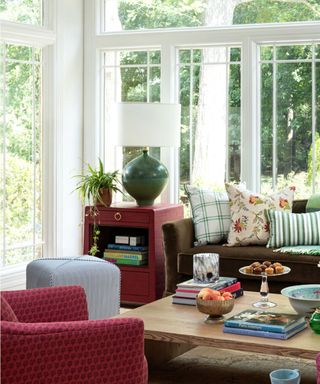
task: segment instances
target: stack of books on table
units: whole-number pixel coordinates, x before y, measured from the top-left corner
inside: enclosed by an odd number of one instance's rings
[[[223,332],[228,333],[245,335],[278,339],[287,339],[306,328],[307,324],[305,317],[297,314],[290,314],[270,312],[266,312],[259,310],[248,309],[237,314],[224,321],[224,325]]]
[[[148,246],[136,246],[120,244],[108,244],[104,252],[104,259],[108,261],[116,264],[137,266],[146,265],[148,262]]]
[[[220,277],[216,282],[212,283],[199,283],[191,279],[182,283],[177,284],[177,288],[175,293],[172,298],[174,304],[179,304],[196,305],[196,297],[199,292],[204,288],[210,288],[214,290],[218,290],[223,292],[226,291],[230,292],[234,297],[238,297],[243,295],[243,289],[241,288],[241,284],[237,280],[237,278],[229,277]]]

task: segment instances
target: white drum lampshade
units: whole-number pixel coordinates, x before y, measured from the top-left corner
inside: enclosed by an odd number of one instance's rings
[[[158,197],[167,183],[169,174],[167,168],[160,162],[148,154],[148,147],[171,147],[178,148],[180,145],[180,124],[181,108],[180,104],[148,103],[119,103],[114,106],[113,116],[114,122],[112,125],[112,143],[119,146],[145,147],[142,154],[124,166],[122,179],[124,187],[130,195],[136,199],[138,205],[152,205],[156,197]]]

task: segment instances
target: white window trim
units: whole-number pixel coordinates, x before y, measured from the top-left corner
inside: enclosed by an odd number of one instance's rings
[[[233,44],[242,46],[242,102],[242,140],[241,180],[246,180],[248,188],[258,191],[260,187],[260,151],[259,126],[259,108],[257,54],[258,44],[275,42],[280,43],[297,43],[305,41],[319,41],[320,29],[320,22],[316,21],[308,22],[280,23],[248,25],[236,25],[225,27],[210,27],[144,30],[107,32],[101,32],[101,0],[94,1],[85,0],[85,12],[86,16],[85,25],[85,94],[84,159],[94,164],[98,156],[104,158],[104,151],[101,147],[101,139],[103,139],[103,125],[97,116],[101,116],[101,108],[99,94],[102,75],[99,66],[100,52],[105,49],[155,48],[160,47],[162,51],[162,77],[161,102],[177,102],[177,93],[170,65],[175,65],[175,49],[184,46],[200,46],[218,44]],[[168,198],[169,202],[175,202],[177,198],[179,173],[178,154],[175,152],[174,161],[170,168],[170,173],[174,172],[173,181],[169,187]]]
[[[43,48],[47,46],[51,45],[55,43],[56,35],[54,31],[41,27],[13,22],[8,21],[0,20],[0,32],[1,40],[7,43],[24,44],[28,44],[34,46],[38,48]]]

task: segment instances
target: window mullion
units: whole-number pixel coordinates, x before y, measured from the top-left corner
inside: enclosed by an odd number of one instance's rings
[[[33,257],[35,257],[35,253],[36,249],[35,250],[36,238],[36,139],[35,114],[36,116],[35,107],[36,109],[35,101],[36,103],[35,96],[35,57],[34,52],[35,48],[33,46],[32,51],[32,63],[33,61],[32,68],[32,105],[33,103],[32,110],[32,151],[33,173],[33,203],[32,201],[33,207],[33,247],[32,245],[33,253]]]
[[[230,63],[228,63],[228,60],[230,56],[230,49],[231,48],[227,47],[225,48],[226,52],[226,59],[227,57],[226,64],[226,82],[225,80],[226,86],[226,121],[225,119],[226,133],[225,131],[226,136],[225,161],[226,161],[225,172],[225,179],[228,183],[229,179],[229,174],[230,170],[229,169],[230,165],[229,160],[229,85],[230,67]]]
[[[6,100],[7,102],[6,93],[6,85],[7,81],[6,76],[7,69],[6,68],[6,61],[5,59],[7,55],[6,51],[7,49],[6,44],[3,44],[3,86],[2,90],[3,94],[3,130],[2,134],[3,138],[2,142],[3,148],[3,155],[2,162],[3,160],[2,169],[2,176],[3,184],[2,186],[3,190],[2,205],[3,209],[2,218],[3,233],[2,237],[3,243],[3,255],[0,259],[0,264],[1,266],[5,265],[6,253],[6,233],[5,229],[6,225],[6,172],[6,165],[5,167],[6,161]]]
[[[316,81],[317,81],[316,77],[316,73],[315,50],[315,44],[313,44],[312,49],[312,72],[311,76],[312,82],[312,110],[311,108],[312,114],[312,193],[314,194],[316,191],[316,175],[317,161],[320,161],[320,159],[316,159]]]
[[[241,63],[242,67],[241,90],[241,180],[246,182],[249,189],[256,191],[259,189],[260,171],[260,145],[258,133],[257,106],[258,108],[257,69],[257,45],[252,39],[248,39],[243,42],[242,51],[242,59]]]
[[[273,46],[273,88],[272,106],[273,104],[272,113],[272,133],[273,131],[272,138],[272,155],[273,159],[272,164],[272,189],[274,190],[276,189],[277,181],[277,64],[275,54],[276,56],[276,48],[274,44]]]
[[[194,70],[193,57],[193,49],[191,49],[191,54],[190,63],[191,61],[190,68],[190,85],[189,96],[190,100],[189,111],[189,142],[190,140],[189,147],[189,162],[190,166],[189,175],[189,179],[191,182],[192,178],[193,157],[193,132],[194,128],[193,123],[193,97],[194,79],[193,74]]]
[[[173,103],[178,101],[175,98],[175,70],[176,66],[175,59],[175,47],[170,44],[163,44],[161,47],[161,78],[160,99],[162,103]],[[167,166],[169,173],[169,181],[168,186],[161,196],[163,202],[170,202],[172,203],[177,202],[179,187],[179,172],[178,149],[168,148],[160,148],[160,160]]]

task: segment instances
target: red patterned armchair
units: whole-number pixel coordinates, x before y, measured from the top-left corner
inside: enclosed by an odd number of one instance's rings
[[[103,320],[88,320],[87,304],[84,290],[77,286],[66,286],[14,291],[1,292],[1,384],[52,384],[147,384],[147,365],[144,352],[143,321],[137,318],[120,319],[114,318]]]

